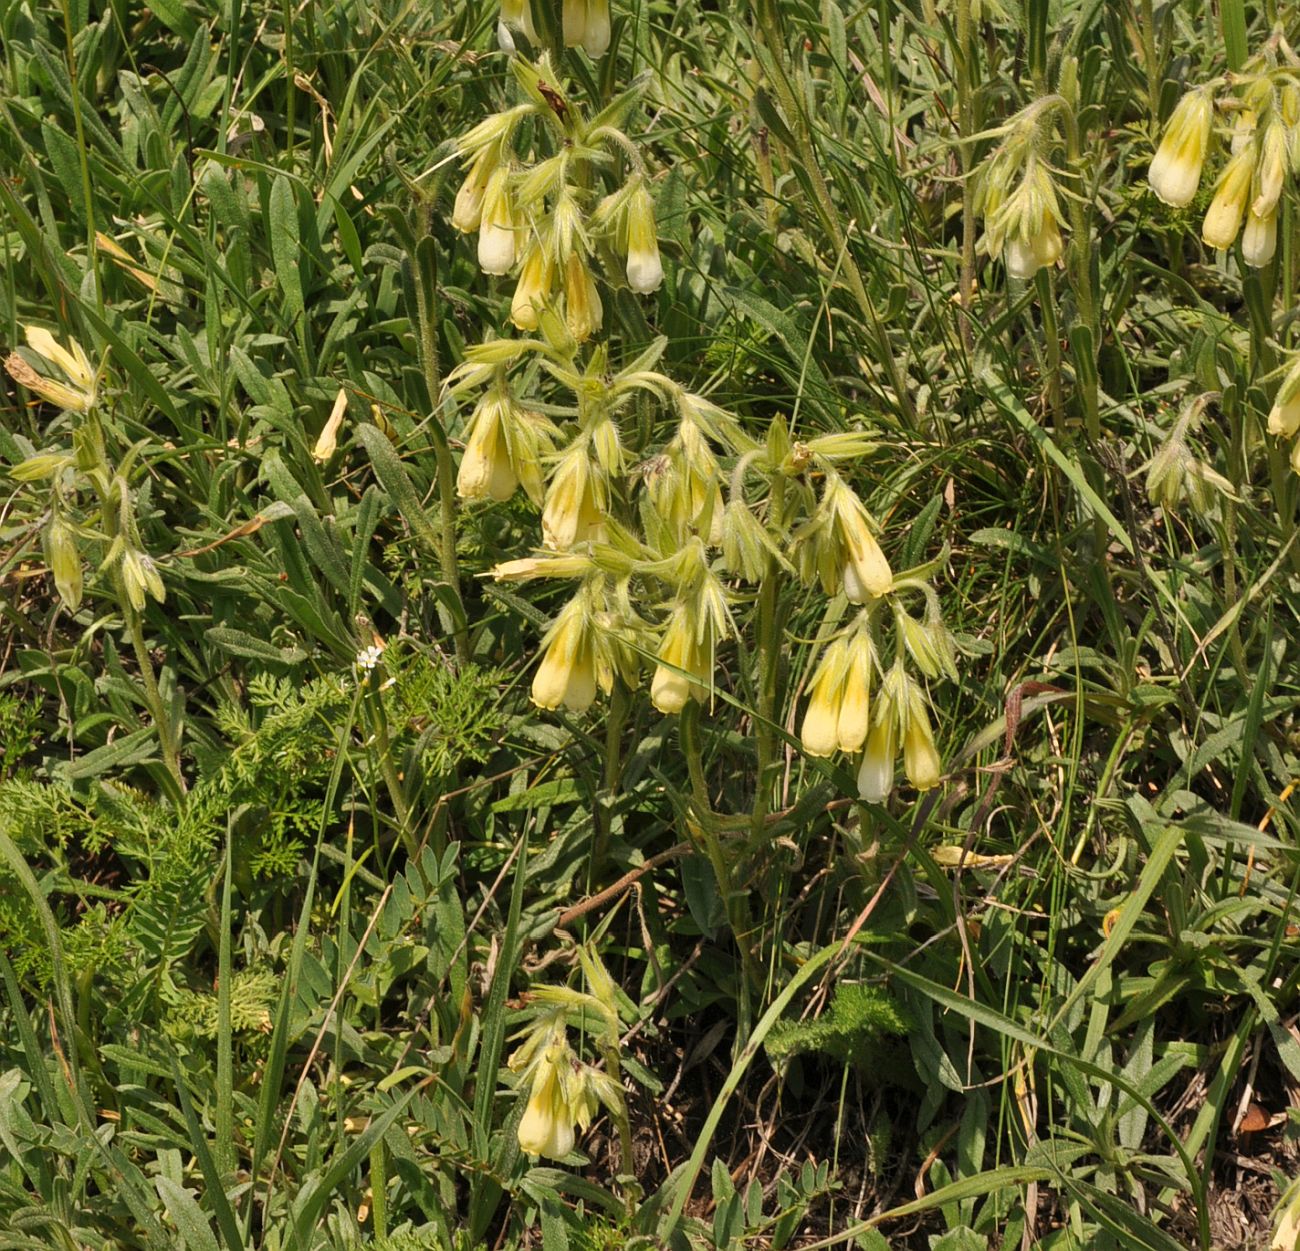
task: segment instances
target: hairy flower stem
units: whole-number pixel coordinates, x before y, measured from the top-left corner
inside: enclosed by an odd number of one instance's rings
[[[1094,446],[1101,441],[1099,409],[1097,355],[1100,345],[1100,328],[1092,275],[1093,254],[1089,207],[1092,197],[1086,193],[1086,174],[1077,119],[1072,107],[1063,101],[1061,111],[1066,136],[1068,164],[1079,185],[1081,194],[1069,198],[1072,237],[1070,242],[1069,259],[1070,276],[1081,324],[1087,328],[1086,359],[1075,359],[1076,387],[1083,408],[1086,434]]]
[[[1053,417],[1053,423],[1059,441],[1065,442],[1069,437],[1065,413],[1062,379],[1062,360],[1060,348],[1060,334],[1057,315],[1055,282],[1050,270],[1043,267],[1034,277],[1043,323],[1043,331],[1047,362],[1048,397]]]
[[[470,642],[461,586],[456,545],[456,497],[455,468],[446,431],[439,412],[441,385],[436,323],[434,313],[437,303],[436,277],[437,273],[436,250],[433,232],[434,199],[430,197],[422,206],[422,236],[409,260],[414,272],[419,330],[420,361],[431,411],[429,425],[435,453],[436,487],[439,504],[439,563],[442,580],[450,590],[456,606],[453,634],[457,660],[462,667],[471,660]]]
[[[113,579],[116,596],[124,617],[127,631],[138,666],[146,703],[154,722],[159,738],[164,765],[176,785],[178,797],[184,794],[187,788],[180,764],[175,734],[175,729],[162,699],[152,659],[145,641],[142,616],[131,604],[122,578],[119,571]]]
[[[755,739],[757,760],[756,784],[751,823],[751,837],[756,847],[764,830],[771,803],[775,780],[774,771],[779,764],[779,738],[774,728],[779,709],[778,699],[783,648],[779,598],[781,569],[774,556],[769,556],[758,599],[757,642],[759,670],[758,702]],[[774,534],[783,533],[785,478],[778,473],[774,478],[769,507],[769,524]]]
[[[963,347],[968,354],[973,350],[973,330],[970,311],[974,296],[976,236],[975,186],[972,170],[974,151],[971,139],[974,132],[972,69],[975,51],[972,35],[971,0],[957,0],[957,39],[956,58],[959,137],[958,153],[962,172],[962,233],[959,284],[959,305],[963,314],[960,323],[960,334]]]
[[[768,53],[769,78],[795,141],[799,167],[813,193],[813,207],[837,254],[843,254],[845,272],[853,296],[872,331],[878,356],[899,411],[910,424],[915,423],[915,409],[892,349],[886,329],[859,269],[847,246],[847,235],[841,224],[828,187],[823,177],[805,113],[798,101],[786,70],[782,29],[776,0],[759,0],[757,11],[762,38]]]
[[[1148,108],[1153,123],[1159,123],[1159,110],[1162,76],[1157,54],[1155,39],[1155,21],[1153,0],[1141,0],[1141,33],[1144,67],[1147,80]]]
[[[399,837],[408,854],[414,859],[418,856],[419,846],[410,825],[410,807],[393,756],[392,745],[381,697],[377,691],[367,691],[367,697],[362,702],[382,777],[392,806]],[[439,846],[434,849],[440,856],[443,848]],[[367,685],[374,679],[364,678]]]
[[[628,692],[621,679],[615,678],[606,721],[602,786],[594,811],[595,838],[590,869],[590,880],[593,887],[602,875],[612,834],[612,808],[622,770],[622,735],[629,707]]]
[[[704,775],[699,734],[700,703],[690,698],[679,715],[679,735],[688,770],[696,815],[696,828],[689,832],[697,839],[710,863],[741,958],[743,973],[739,995],[736,1047],[743,1046],[748,1037],[752,1022],[750,999],[751,988],[761,986],[760,973],[754,961],[750,940],[754,927],[746,894],[734,886],[724,849],[718,836],[718,821],[710,803],[707,782]]]
[[[636,1180],[630,1123],[625,1104],[620,1097],[618,1111],[610,1111],[619,1135],[620,1155],[620,1171],[619,1182],[630,1220],[635,1214],[643,1192]],[[601,1040],[598,1046],[604,1060],[608,1075],[622,1088],[623,1080],[618,1046]]]

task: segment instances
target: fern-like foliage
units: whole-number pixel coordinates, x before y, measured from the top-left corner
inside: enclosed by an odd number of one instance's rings
[[[816,1052],[862,1065],[869,1062],[876,1044],[884,1037],[904,1035],[909,1028],[909,1022],[896,1001],[882,989],[859,984],[842,984],[836,987],[830,1007],[821,1017],[810,1021],[779,1021],[773,1027],[766,1038],[766,1051],[774,1064],[807,1052]]]

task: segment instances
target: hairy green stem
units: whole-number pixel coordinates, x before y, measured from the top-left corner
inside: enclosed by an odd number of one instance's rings
[[[431,410],[429,426],[435,454],[436,484],[439,506],[440,540],[438,554],[441,577],[450,590],[458,607],[457,620],[454,627],[454,645],[458,662],[465,666],[472,657],[462,591],[456,542],[456,522],[457,506],[454,463],[446,430],[440,414],[441,380],[435,316],[436,304],[436,257],[432,234],[434,203],[431,199],[423,205],[422,226],[423,239],[410,259],[414,271],[419,321],[420,360]]]
[[[759,593],[757,628],[757,652],[759,669],[757,718],[755,735],[757,760],[756,787],[752,811],[751,834],[756,844],[764,829],[772,798],[773,769],[779,762],[778,750],[779,738],[774,729],[779,713],[780,674],[783,650],[779,600],[781,569],[775,557],[770,555]],[[769,523],[773,533],[780,535],[784,528],[785,478],[779,473],[774,477],[769,504]]]
[[[601,792],[598,797],[594,812],[595,836],[590,872],[593,887],[600,877],[607,857],[612,831],[611,808],[622,771],[622,735],[630,703],[627,690],[622,681],[616,676],[607,715]]]
[[[737,1047],[743,1046],[751,1026],[750,988],[761,985],[750,945],[754,927],[747,897],[744,892],[736,888],[718,832],[718,820],[712,809],[703,769],[699,730],[701,707],[698,701],[689,699],[679,715],[679,735],[688,770],[702,848],[710,863],[741,958],[743,973],[738,1003]]]
[[[1069,267],[1080,322],[1088,328],[1090,360],[1075,363],[1076,384],[1084,414],[1085,428],[1089,439],[1096,445],[1101,437],[1096,359],[1100,344],[1099,312],[1092,281],[1093,250],[1091,240],[1090,196],[1083,193],[1088,190],[1078,123],[1073,107],[1063,100],[1061,111],[1066,136],[1068,165],[1079,187],[1079,194],[1069,198],[1071,231]]]
[[[969,354],[973,349],[973,331],[970,312],[974,294],[976,227],[975,194],[973,171],[974,152],[970,137],[975,133],[972,74],[974,47],[972,36],[971,0],[957,0],[957,41],[956,58],[959,137],[958,154],[962,172],[962,233],[959,284],[959,305],[962,311],[959,330],[964,350]]]
[[[182,795],[187,788],[181,768],[173,726],[162,699],[152,659],[145,641],[142,617],[131,604],[124,583],[119,572],[113,579],[118,600],[125,618],[127,630],[140,673],[147,705],[153,718],[159,737],[164,764]]]
[[[619,1180],[629,1219],[635,1215],[643,1192],[636,1180],[630,1121],[625,1104],[621,1098],[617,1110],[611,1109],[612,1118],[615,1122],[619,1137],[620,1153],[620,1176]],[[618,1045],[602,1039],[597,1043],[605,1062],[607,1073],[621,1091],[623,1082],[621,1064]]]
[[[1147,79],[1148,109],[1153,122],[1158,123],[1161,85],[1161,75],[1157,54],[1155,39],[1155,24],[1153,0],[1141,0],[1141,36],[1143,52],[1144,67]]]

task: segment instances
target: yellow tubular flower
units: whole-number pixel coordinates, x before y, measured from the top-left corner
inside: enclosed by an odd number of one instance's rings
[[[5,369],[15,381],[48,402],[64,410],[86,413],[94,406],[97,396],[97,384],[94,370],[81,346],[74,340],[70,340],[71,350],[63,348],[46,329],[25,325],[24,332],[28,346],[46,362],[64,372],[72,386],[38,373],[15,351],[5,359]]]
[[[563,41],[566,47],[575,47],[582,44],[586,36],[588,13],[587,0],[563,0],[562,9],[562,31]]]
[[[539,707],[553,710],[562,706],[573,712],[583,712],[594,702],[597,691],[597,664],[587,597],[581,590],[561,611],[546,638],[544,653],[532,683],[531,698]]]
[[[565,551],[580,543],[603,540],[605,536],[604,517],[597,491],[597,475],[589,459],[587,440],[579,438],[564,454],[547,490],[542,516],[543,544],[551,550]]]
[[[453,227],[463,233],[471,233],[479,229],[485,196],[490,178],[499,163],[496,145],[491,145],[481,150],[474,158],[457,193],[451,219]]]
[[[875,701],[871,727],[868,733],[858,775],[859,796],[868,802],[880,803],[885,801],[894,787],[895,760],[898,752],[900,715],[906,712],[903,703],[907,694],[905,673],[897,663],[886,675]]]
[[[603,309],[597,288],[587,265],[576,250],[569,254],[565,269],[566,324],[574,339],[580,343],[585,342],[602,325]]]
[[[534,331],[538,328],[538,307],[550,293],[552,281],[552,266],[547,249],[541,243],[533,243],[525,256],[512,302],[510,316],[514,325],[521,330]]]
[[[1272,434],[1290,438],[1300,431],[1300,357],[1297,357],[1278,390],[1275,401],[1268,418],[1268,431]]]
[[[627,279],[632,289],[639,294],[650,294],[658,289],[663,279],[663,268],[658,246],[652,197],[643,183],[639,182],[627,201]]]
[[[1051,212],[1045,212],[1036,230],[1029,236],[1014,234],[1008,237],[1003,255],[1008,273],[1011,277],[1021,280],[1031,280],[1039,269],[1054,265],[1063,255],[1064,243],[1056,217]]]
[[[805,751],[808,755],[820,757],[830,756],[839,744],[838,729],[841,704],[841,694],[848,663],[848,650],[844,639],[836,639],[826,649],[810,684],[810,697],[801,730],[801,740]]]
[[[1211,94],[1202,88],[1186,92],[1175,108],[1149,169],[1148,178],[1153,191],[1165,203],[1177,208],[1186,207],[1194,198],[1198,189],[1212,132],[1213,103]]]
[[[543,1053],[534,1069],[529,1099],[516,1133],[520,1147],[526,1154],[560,1160],[572,1152],[575,1142],[575,1115],[566,1085],[564,1065],[572,1066],[571,1053],[566,1043],[561,1041],[550,1044]]]
[[[346,389],[340,388],[332,408],[331,413],[314,446],[312,454],[314,460],[323,464],[331,458],[337,449],[337,439],[348,405]]]
[[[1242,258],[1247,265],[1253,268],[1263,268],[1274,258],[1277,242],[1277,214],[1276,207],[1263,216],[1257,215],[1253,207],[1247,212],[1241,240]]]
[[[509,171],[502,167],[494,170],[487,183],[482,203],[478,245],[478,259],[480,267],[485,273],[499,275],[507,273],[516,261],[516,243],[515,220],[509,186]]]
[[[913,682],[909,686],[906,722],[903,734],[904,771],[909,781],[917,789],[923,791],[938,785],[942,772],[942,764],[936,748],[923,694]]]
[[[701,701],[705,696],[709,673],[708,650],[697,641],[694,617],[686,605],[679,603],[670,618],[657,654],[659,662],[651,684],[651,699],[657,709],[666,714],[679,713],[691,697]],[[676,670],[685,670],[689,678]]]
[[[463,499],[491,498],[500,502],[510,499],[518,485],[518,478],[512,465],[503,424],[508,397],[494,388],[481,397],[471,421],[471,430],[458,472],[457,493]]]
[[[586,24],[582,42],[584,49],[592,59],[597,59],[605,54],[608,49],[611,38],[611,22],[609,0],[586,0]]]
[[[1203,221],[1202,238],[1207,246],[1219,249],[1229,248],[1237,238],[1248,203],[1255,164],[1255,150],[1252,144],[1245,147],[1231,158],[1217,182],[1214,197]]]
[[[93,396],[95,381],[95,373],[85,352],[76,340],[69,340],[71,350],[63,348],[48,330],[32,326],[24,326],[24,333],[27,344],[43,358],[61,369],[74,386]]]
[[[872,659],[870,639],[865,630],[859,630],[848,643],[847,662],[836,727],[838,746],[843,752],[852,753],[861,749],[869,731],[870,717],[870,690]]]
[[[893,788],[894,778],[894,764],[897,751],[897,736],[896,717],[890,708],[883,713],[878,712],[866,740],[865,749],[858,773],[858,788],[860,797],[867,802],[880,803],[885,801]]]
[[[888,593],[892,586],[892,572],[883,552],[871,531],[868,513],[856,495],[841,481],[836,484],[834,500],[836,528],[842,544],[843,566],[842,576],[844,593],[851,603],[861,604]]]
[[[1259,217],[1269,216],[1275,211],[1282,192],[1288,165],[1288,140],[1285,126],[1275,116],[1265,128],[1261,140],[1255,179],[1257,193],[1250,210]]]

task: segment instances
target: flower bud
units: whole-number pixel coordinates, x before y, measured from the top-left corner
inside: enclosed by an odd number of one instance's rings
[[[1214,197],[1205,216],[1202,229],[1202,239],[1207,246],[1219,249],[1229,248],[1237,238],[1248,203],[1255,162],[1254,146],[1248,146],[1232,157],[1217,181]]]
[[[722,511],[721,543],[724,565],[728,571],[750,582],[759,582],[767,572],[771,558],[788,569],[789,565],[776,543],[742,497],[734,495]]]
[[[83,591],[82,560],[77,546],[75,530],[60,517],[56,516],[45,530],[47,561],[52,571],[58,596],[72,613],[80,607]]]
[[[1148,178],[1153,191],[1165,203],[1177,208],[1184,208],[1192,202],[1198,189],[1212,131],[1213,105],[1211,93],[1204,89],[1198,88],[1184,94],[1175,108],[1149,169]]]
[[[1181,438],[1171,434],[1161,445],[1153,456],[1148,467],[1146,482],[1146,492],[1151,503],[1155,506],[1162,506],[1171,510],[1176,509],[1181,502],[1185,493],[1187,465],[1190,455]]]
[[[312,457],[319,463],[325,463],[333,456],[337,448],[337,437],[348,406],[348,402],[346,389],[340,388],[328,419],[313,448]]]
[[[895,604],[895,619],[897,629],[907,651],[925,676],[931,678],[938,678],[942,670],[942,662],[935,649],[931,633],[899,605]]]
[[[8,469],[8,475],[18,482],[31,482],[56,476],[65,468],[73,463],[73,457],[63,452],[36,453]]]
[[[490,573],[495,581],[524,581],[540,577],[572,577],[585,576],[595,568],[590,557],[585,555],[560,555],[556,556],[521,558],[503,562],[493,567]]]
[[[639,294],[650,294],[658,289],[663,279],[663,269],[658,246],[652,197],[643,183],[639,182],[629,197],[627,207],[627,279],[632,289]]]
[[[1255,176],[1256,196],[1250,210],[1259,217],[1267,217],[1275,212],[1283,189],[1288,162],[1288,142],[1286,128],[1279,118],[1274,117],[1265,128],[1260,142],[1259,155]]]
[[[128,546],[123,549],[121,559],[121,571],[123,583],[130,604],[136,612],[143,611],[147,593],[160,603],[165,599],[165,590],[152,558]]]

